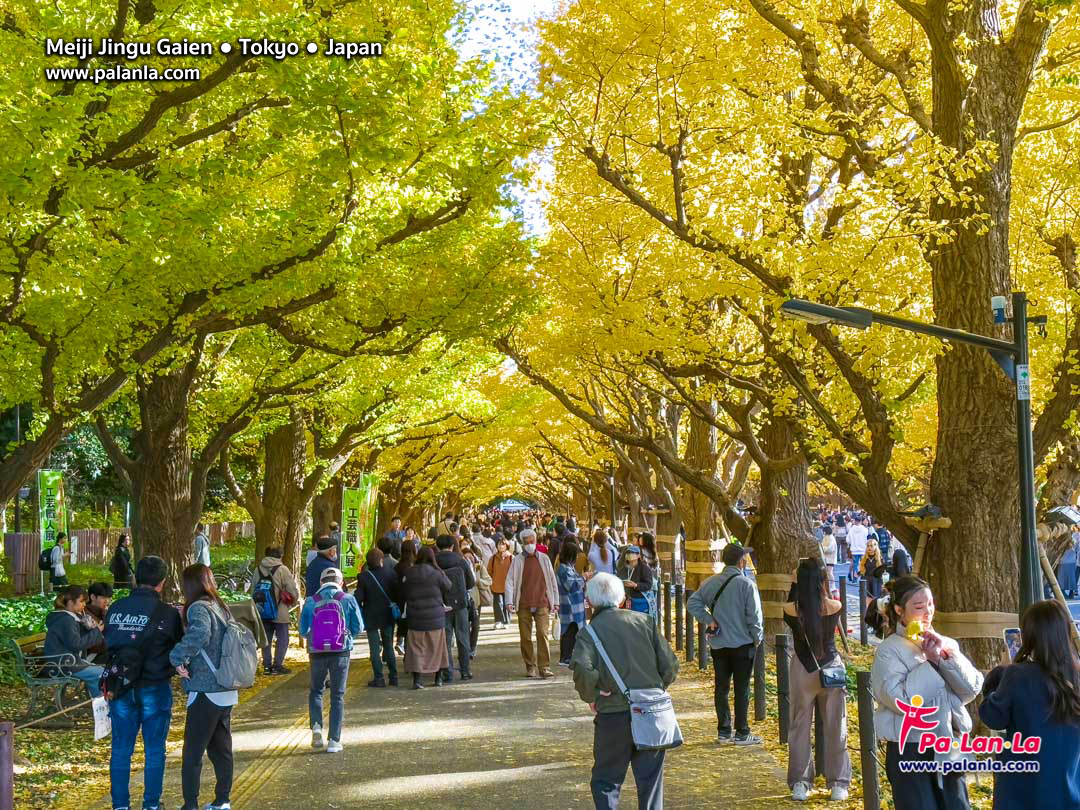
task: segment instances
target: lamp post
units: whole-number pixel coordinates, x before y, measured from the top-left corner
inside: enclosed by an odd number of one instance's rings
[[[1012,292],[1012,309],[1013,341],[1007,341],[959,330],[878,313],[859,307],[835,307],[799,299],[788,300],[781,307],[782,314],[814,324],[835,324],[862,329],[878,324],[987,349],[1016,387],[1017,441],[1021,537],[1020,560],[1020,612],[1041,598],[1040,566],[1036,532],[1034,471],[1028,355],[1028,325],[1033,322],[1041,329],[1045,328],[1046,316],[1031,318],[1027,317],[1027,298],[1025,292]],[[1005,322],[1004,297],[996,297],[992,303],[996,322]]]
[[[611,461],[605,461],[605,472],[607,476],[610,489],[610,498],[611,524],[612,528],[616,528],[616,504],[615,487],[614,466]]]

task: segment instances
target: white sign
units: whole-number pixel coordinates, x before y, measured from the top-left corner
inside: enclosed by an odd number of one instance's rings
[[[1031,400],[1030,377],[1029,366],[1026,364],[1016,366],[1016,374],[1017,400]]]

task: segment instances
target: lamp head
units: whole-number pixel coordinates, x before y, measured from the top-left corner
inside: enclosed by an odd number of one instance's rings
[[[1049,510],[1046,514],[1044,520],[1047,525],[1062,524],[1070,526],[1075,526],[1080,525],[1080,511],[1071,506],[1062,506]]]
[[[871,312],[863,308],[855,307],[835,307],[799,299],[790,299],[781,305],[781,313],[788,317],[813,324],[822,324],[833,323],[854,328],[863,329],[869,328],[873,322],[873,317]]]

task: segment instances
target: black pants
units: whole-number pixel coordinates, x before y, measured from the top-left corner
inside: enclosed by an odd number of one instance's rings
[[[637,789],[639,810],[663,810],[663,772],[665,751],[639,750],[633,745],[629,711],[606,714],[597,714],[594,719],[594,762],[590,786],[596,810],[617,810],[622,787],[628,765],[632,768]]]
[[[933,750],[920,754],[917,743],[909,742],[901,755],[898,743],[888,740],[886,751],[886,773],[892,787],[895,810],[971,810],[963,774],[959,773],[942,774],[938,773],[902,773],[899,766],[899,761],[934,760]]]
[[[567,626],[566,631],[561,634],[560,641],[560,663],[568,663],[572,656],[578,631],[578,624],[574,622]]]
[[[470,647],[471,655],[475,655],[479,636],[480,624],[480,607],[473,602],[471,600],[469,604],[470,636]]]
[[[231,707],[218,707],[204,693],[199,693],[187,710],[184,737],[181,774],[184,803],[183,810],[199,810],[198,798],[201,775],[203,753],[207,754],[214,768],[216,780],[214,805],[221,805],[229,802],[233,779],[233,758],[231,728]]]
[[[749,734],[748,714],[750,695],[750,683],[756,647],[752,643],[736,648],[720,648],[711,650],[714,667],[714,701],[719,733],[728,735],[732,730],[732,724],[728,698],[732,677],[734,680],[735,734]]]

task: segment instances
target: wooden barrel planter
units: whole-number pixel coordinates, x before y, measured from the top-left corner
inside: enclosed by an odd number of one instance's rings
[[[686,590],[695,590],[708,578],[722,570],[721,554],[722,550],[727,544],[726,540],[721,539],[716,541],[700,540],[687,540],[685,544],[686,554],[685,568],[686,584]]]

